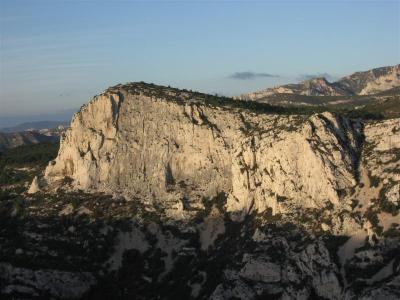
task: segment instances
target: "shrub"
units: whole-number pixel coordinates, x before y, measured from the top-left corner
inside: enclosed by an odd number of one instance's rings
[[[33,164],[39,164],[43,165],[48,163],[48,162],[56,157],[59,147],[58,143],[53,144],[47,143],[39,143],[41,144],[24,145],[8,150],[0,154],[0,166],[10,165]]]

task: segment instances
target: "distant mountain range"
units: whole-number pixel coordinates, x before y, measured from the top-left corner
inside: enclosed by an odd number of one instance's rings
[[[26,114],[24,115],[4,113],[5,112],[0,112],[0,128],[17,126],[17,125],[25,123],[37,122],[48,121],[61,122],[70,121],[74,113],[80,109],[78,108],[71,108],[73,109],[68,109],[57,111],[49,112],[38,114]]]
[[[326,97],[326,96],[335,97],[349,97],[373,95],[389,91],[396,92],[400,86],[400,64],[397,65],[377,68],[362,72],[357,72],[349,76],[344,77],[335,82],[329,82],[326,78],[322,77],[315,78],[295,84],[288,84],[259,91],[239,96],[238,99],[264,101],[268,102],[269,98],[276,100],[272,102],[278,102],[276,95],[290,95]]]
[[[70,121],[38,121],[36,122],[28,122],[20,124],[15,126],[9,127],[0,128],[0,132],[7,133],[11,133],[36,130],[34,131],[36,131],[44,129],[49,129],[56,128],[60,126],[64,126],[65,127],[69,126]]]
[[[59,141],[59,133],[55,133],[51,134],[51,133],[44,134],[37,131],[23,131],[25,132],[5,133],[0,133],[0,152],[5,150],[23,145],[42,143],[55,143]]]
[[[4,128],[0,128],[0,152],[5,150],[23,145],[26,145],[40,143],[57,143],[60,138],[60,134],[69,126],[69,122],[65,121],[61,122],[53,121],[39,121],[37,122],[30,122],[21,124],[16,126]]]

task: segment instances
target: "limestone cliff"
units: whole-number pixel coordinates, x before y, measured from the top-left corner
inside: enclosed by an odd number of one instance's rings
[[[69,299],[283,299],[398,299],[400,295],[400,198],[400,119],[373,121],[351,119],[330,112],[306,114],[306,110],[274,107],[267,104],[235,100],[143,83],[133,83],[113,87],[96,96],[73,117],[71,126],[62,137],[58,157],[49,163],[42,175],[34,179],[30,188],[11,184],[0,196],[0,219],[5,230],[0,231],[0,271],[0,296]]]
[[[70,128],[62,137],[60,150],[57,159],[49,164],[41,181],[44,188],[52,188],[62,186],[68,178],[73,188],[117,193],[144,198],[153,203],[163,204],[186,198],[190,203],[201,197],[211,197],[222,191],[228,194],[228,211],[246,213],[253,209],[262,211],[271,206],[275,212],[282,212],[293,206],[320,208],[330,204],[341,206],[341,199],[352,190],[357,183],[357,171],[361,150],[361,124],[329,113],[318,114],[310,116],[278,115],[222,105],[216,107],[203,101],[199,95],[179,92],[168,88],[154,87],[154,91],[161,91],[159,96],[149,94],[151,87],[133,84],[112,88],[97,96],[74,115]]]

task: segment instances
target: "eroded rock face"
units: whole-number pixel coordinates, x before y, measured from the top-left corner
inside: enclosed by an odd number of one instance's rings
[[[322,242],[311,242],[308,246],[301,250],[297,249],[289,245],[285,238],[279,238],[280,246],[275,243],[274,250],[282,250],[279,254],[264,248],[258,248],[257,254],[244,254],[242,262],[243,266],[239,272],[232,270],[225,270],[223,283],[216,288],[211,299],[228,299],[233,296],[242,299],[257,299],[256,294],[259,297],[283,299],[308,299],[312,296],[309,290],[303,288],[306,286],[311,286],[317,296],[326,299],[342,299],[343,291],[340,283],[338,279],[338,271],[335,265],[331,260],[329,252]],[[233,285],[241,288],[239,289],[232,289]]]
[[[9,264],[5,263],[0,263],[0,280],[4,281],[7,280],[9,284],[0,290],[1,295],[5,295],[15,293],[20,293],[29,294],[33,297],[38,297],[40,294],[36,291],[47,291],[47,296],[51,298],[63,298],[76,299],[82,297],[84,293],[88,291],[96,282],[92,274],[83,272],[84,273],[74,272],[65,272],[53,270],[39,270],[35,271],[28,269],[20,268],[16,268]]]
[[[4,245],[0,250],[6,261],[14,262],[16,256],[23,262],[35,257],[37,264],[22,271],[31,274],[38,268],[73,276],[77,266],[86,266],[81,271],[95,279],[95,287],[88,287],[93,282],[76,283],[86,299],[101,299],[100,295],[119,292],[119,298],[162,299],[311,299],[399,298],[398,286],[400,240],[399,229],[399,123],[398,119],[364,123],[327,113],[304,116],[272,113],[216,100],[204,101],[205,95],[144,84],[130,84],[111,88],[93,99],[74,116],[71,127],[62,138],[57,159],[49,164],[43,177],[35,178],[31,186],[28,205],[24,208],[7,204],[0,213],[11,212],[3,218],[10,225],[23,213],[22,222],[14,233],[6,235],[0,231],[0,238]],[[31,295],[34,284],[39,296],[46,295],[46,286],[24,278],[19,283],[9,276],[1,279],[8,295]],[[60,298],[76,297],[64,290],[70,283],[53,284]],[[8,265],[10,274],[22,272],[20,265]],[[102,255],[93,255],[93,249],[97,249]]]
[[[339,206],[342,196],[356,184],[355,176],[360,152],[360,125],[329,113],[325,113],[309,117],[257,114],[245,110],[216,108],[191,99],[179,103],[132,92],[126,86],[109,90],[96,97],[74,115],[70,128],[62,138],[60,150],[57,159],[47,167],[44,179],[48,188],[62,186],[67,179],[72,180],[72,188],[142,196],[152,202],[168,202],[180,197],[195,198],[193,194],[210,197],[223,190],[229,195],[227,207],[230,212],[237,213],[239,218],[253,209],[260,211],[272,206],[275,212],[286,211],[288,205],[307,207],[322,207],[329,203]]]

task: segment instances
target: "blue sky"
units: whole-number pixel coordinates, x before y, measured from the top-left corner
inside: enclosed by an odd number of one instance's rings
[[[189,1],[81,1],[77,0],[61,1],[34,1],[0,0],[0,118],[28,114],[45,114],[77,107],[109,86],[130,81],[144,81],[213,93],[234,95],[284,83],[297,81],[306,75],[327,73],[333,77],[339,77],[353,72],[381,66],[397,64],[400,60],[400,1],[394,1]]]

